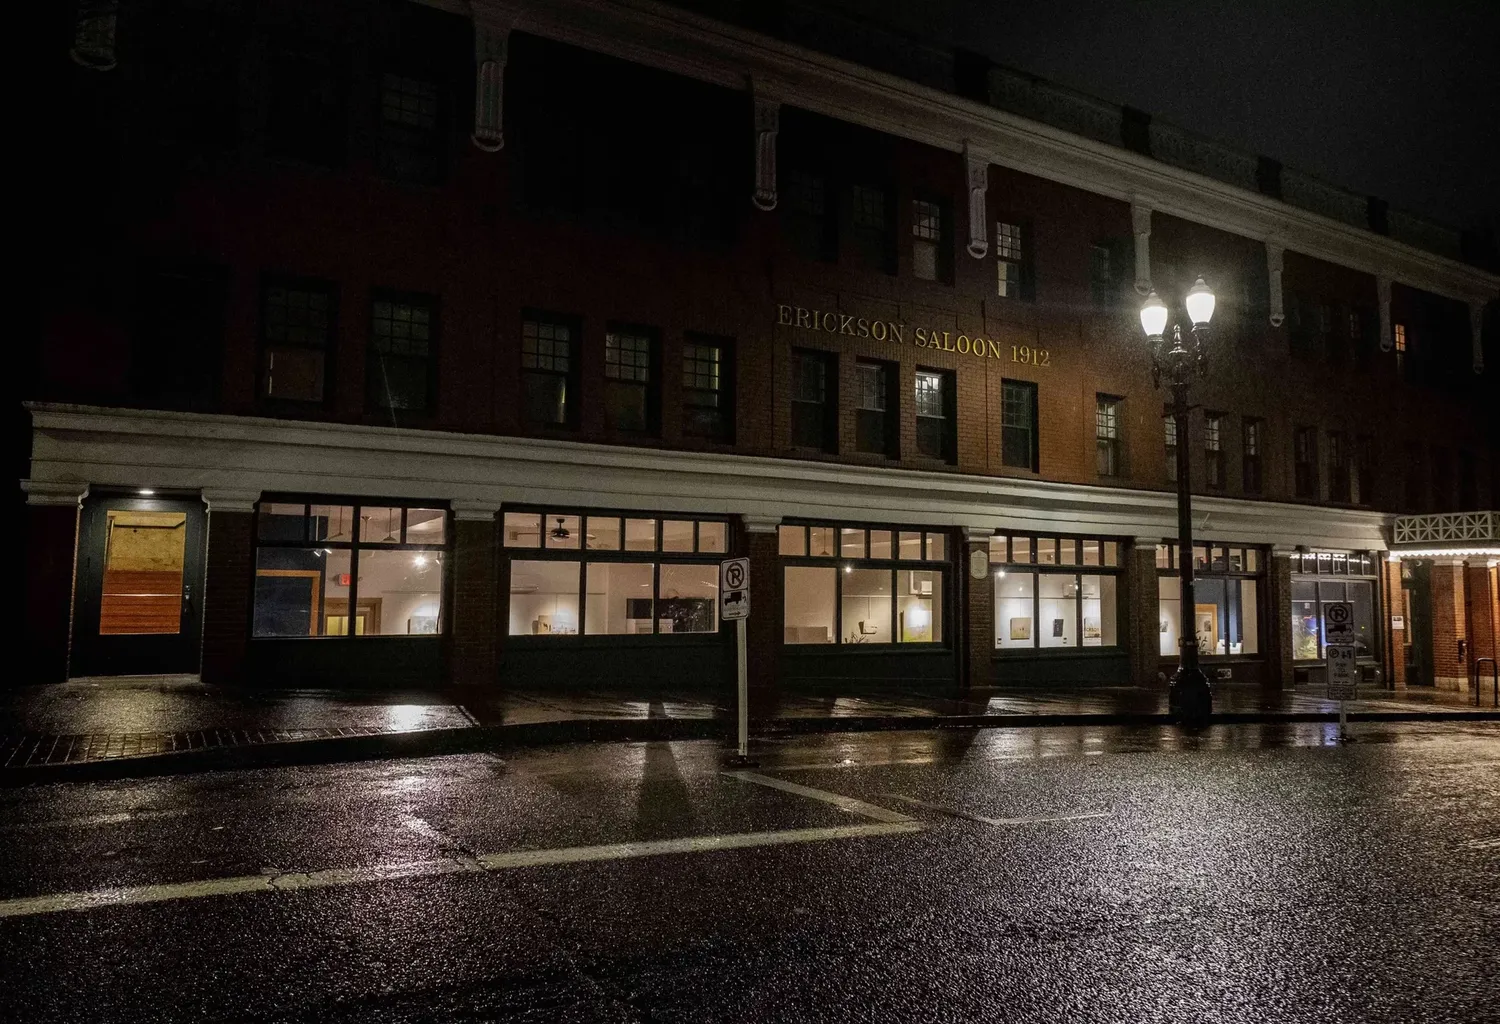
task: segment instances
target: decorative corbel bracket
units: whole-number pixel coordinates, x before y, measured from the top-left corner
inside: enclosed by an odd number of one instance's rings
[[[1135,278],[1134,287],[1138,294],[1145,295],[1149,293],[1152,287],[1149,240],[1150,242],[1152,207],[1137,199],[1131,202],[1131,216],[1134,241],[1135,263]]]
[[[1268,277],[1269,321],[1273,327],[1280,327],[1285,320],[1283,287],[1284,247],[1275,239],[1267,239],[1265,245]]]
[[[763,81],[752,80],[751,85],[754,144],[754,189],[751,202],[758,209],[766,212],[775,211],[778,202],[777,181],[777,139],[779,128],[780,96]]]
[[[988,253],[988,238],[989,230],[986,203],[990,159],[985,153],[975,151],[966,140],[964,152],[969,221],[969,239],[966,250],[974,259],[984,259]]]
[[[499,152],[504,146],[503,123],[504,74],[508,58],[509,37],[515,23],[515,14],[476,3],[473,9],[476,66],[474,120],[471,142],[484,152]]]

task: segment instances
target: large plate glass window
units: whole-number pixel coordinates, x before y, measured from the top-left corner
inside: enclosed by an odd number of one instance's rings
[[[938,531],[857,525],[787,524],[780,527],[779,548],[783,561],[783,615],[784,643],[791,645],[834,645],[939,644],[946,641],[944,614],[948,573],[946,536]]]
[[[708,634],[719,632],[718,589],[719,563],[728,550],[728,521],[683,516],[549,508],[506,510],[502,517],[502,542],[509,556],[509,635],[539,637]]]
[[[1201,657],[1237,657],[1259,655],[1260,598],[1264,580],[1264,558],[1260,548],[1228,545],[1222,542],[1202,542],[1194,546],[1195,593],[1191,618]],[[1158,587],[1159,654],[1164,658],[1178,655],[1183,620],[1176,545],[1164,544],[1157,547]]]
[[[1121,543],[1113,538],[996,534],[990,541],[994,604],[994,649],[1001,652],[1090,648],[1113,648],[1120,645],[1120,597],[1123,592],[1118,579]]]
[[[1325,660],[1327,643],[1325,616],[1328,603],[1348,601],[1352,606],[1357,658],[1378,658],[1377,609],[1379,560],[1367,552],[1310,552],[1291,555],[1292,587],[1291,629],[1294,660],[1311,662]]]
[[[448,512],[433,502],[422,506],[316,498],[266,499],[257,506],[256,543],[252,633],[254,637],[433,636],[445,631],[444,571],[449,549]]]

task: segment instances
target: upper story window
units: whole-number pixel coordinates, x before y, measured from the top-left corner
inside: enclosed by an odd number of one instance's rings
[[[647,329],[616,327],[607,331],[605,350],[605,419],[609,429],[630,432],[653,432],[656,428],[656,408],[655,367],[656,335]]]
[[[956,460],[956,433],[953,413],[955,380],[952,372],[919,370],[915,376],[915,393],[917,440],[918,452],[927,457],[952,463]]]
[[[819,351],[797,349],[792,352],[791,443],[796,447],[832,453],[837,452],[837,411],[836,354]]]
[[[503,515],[503,544],[510,558],[509,636],[585,637],[589,635],[675,636],[718,633],[718,562],[728,549],[727,521],[665,514],[548,509],[508,510]]]
[[[1246,494],[1259,494],[1263,487],[1261,455],[1263,421],[1246,417],[1242,423],[1242,459],[1243,487]]]
[[[437,83],[420,77],[388,72],[382,75],[380,87],[381,119],[379,150],[380,173],[399,180],[433,185],[442,179],[443,153],[440,111],[440,90]]]
[[[947,641],[944,613],[949,576],[946,536],[940,532],[877,526],[781,525],[778,548],[783,559],[783,607],[784,643],[791,645],[818,644],[939,644]]]
[[[1122,464],[1122,412],[1123,398],[1100,394],[1096,396],[1096,467],[1099,477],[1117,477],[1123,475]]]
[[[348,129],[348,71],[343,53],[336,47],[318,40],[298,39],[274,43],[268,57],[268,71],[265,149],[268,155],[295,159],[325,166],[342,166],[347,158]]]
[[[1207,487],[1214,489],[1223,489],[1226,485],[1225,458],[1222,435],[1224,418],[1221,414],[1214,413],[1205,415],[1205,472]]]
[[[1096,307],[1105,308],[1112,306],[1118,298],[1118,281],[1116,275],[1115,257],[1112,247],[1106,244],[1096,243],[1091,246],[1090,253],[1089,275],[1091,300]]]
[[[1407,329],[1405,324],[1397,323],[1393,325],[1394,343],[1394,350],[1398,372],[1405,370],[1405,360],[1408,347]]]
[[[856,257],[862,267],[887,273],[895,273],[891,213],[888,207],[888,193],[879,187],[868,185],[854,185],[851,190],[851,215],[852,237]]]
[[[923,280],[951,282],[952,272],[948,225],[950,218],[945,204],[933,200],[917,199],[912,202],[912,252],[914,276]]]
[[[1039,470],[1039,444],[1037,386],[1034,382],[1002,380],[1001,436],[1001,461],[1004,466],[1029,470],[1035,472]]]
[[[252,636],[259,637],[295,637],[434,636],[445,631],[444,568],[449,544],[448,513],[443,507],[360,502],[317,497],[268,499],[257,504]]]
[[[686,435],[724,442],[733,442],[734,436],[733,342],[728,339],[689,334],[683,346],[683,430]]]
[[[789,169],[781,175],[779,203],[783,211],[783,219],[791,246],[801,257],[809,261],[832,262],[837,258],[837,221],[831,214],[827,183],[824,176],[804,170]]]
[[[376,408],[414,412],[432,411],[435,369],[436,300],[429,296],[377,293],[372,303],[371,355],[369,360],[368,391],[371,405]]]
[[[268,281],[263,285],[261,327],[262,359],[261,394],[264,399],[322,404],[327,396],[328,365],[332,348],[334,297],[332,285],[311,281],[281,282]]]
[[[1351,454],[1345,433],[1331,430],[1328,434],[1328,455],[1330,474],[1330,500],[1340,502],[1348,502],[1352,500]]]
[[[576,426],[578,385],[577,324],[565,318],[534,314],[523,320],[521,354],[524,420],[531,425],[562,427]]]
[[[1294,436],[1294,483],[1295,495],[1300,498],[1315,499],[1319,497],[1320,485],[1318,467],[1318,452],[1317,429],[1313,427],[1297,427]]]
[[[1023,298],[1023,285],[1026,260],[1026,250],[1022,224],[1001,221],[996,223],[995,250],[997,261],[997,296],[1005,298]]]
[[[1178,454],[1178,442],[1177,425],[1175,417],[1169,415],[1164,418],[1164,442],[1166,461],[1166,479],[1170,482],[1176,482],[1178,478],[1177,458]]]
[[[856,376],[858,384],[855,445],[857,451],[898,458],[899,414],[899,401],[896,396],[895,389],[899,374],[897,366],[892,363],[862,359],[856,365]]]

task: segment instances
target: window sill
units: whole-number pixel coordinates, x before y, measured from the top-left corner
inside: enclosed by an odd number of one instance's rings
[[[1086,659],[1122,656],[1126,654],[1125,648],[1116,645],[1085,648],[1041,648],[1007,649],[996,648],[992,651],[991,660],[996,662],[1034,657],[1066,659]]]
[[[930,655],[946,655],[952,653],[952,648],[944,643],[892,643],[842,644],[838,643],[818,644],[790,644],[782,642],[781,651],[795,654],[803,652],[812,653],[856,653],[867,656],[874,655],[886,656],[893,653],[906,653]]]

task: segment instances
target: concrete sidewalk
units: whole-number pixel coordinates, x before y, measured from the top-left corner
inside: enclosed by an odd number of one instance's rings
[[[685,690],[635,694],[614,690],[511,690],[501,694],[250,689],[208,686],[188,677],[132,677],[0,690],[0,783],[32,782],[470,751],[508,745],[608,740],[731,738],[735,719],[732,698]],[[859,694],[789,694],[760,709],[751,731],[756,735],[914,728],[955,728],[1078,725],[1160,725],[1168,722],[1166,690],[1125,687],[975,690],[961,698],[914,691],[874,688]],[[1222,685],[1215,690],[1215,721],[1332,721],[1338,706],[1311,691],[1264,692],[1257,688]],[[1500,712],[1448,691],[1382,692],[1350,705],[1352,720],[1500,720]]]

